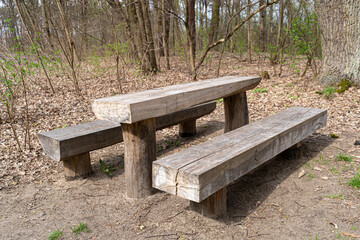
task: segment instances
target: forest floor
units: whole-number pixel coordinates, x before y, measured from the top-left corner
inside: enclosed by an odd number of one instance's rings
[[[92,152],[91,156],[94,173],[90,178],[68,182],[64,180],[62,164],[47,158],[36,138],[35,133],[95,120],[91,107],[91,99],[113,95],[119,93],[117,82],[112,74],[99,77],[93,76],[95,69],[83,67],[80,85],[84,93],[85,101],[78,97],[66,75],[54,79],[56,93],[52,94],[42,88],[39,83],[33,84],[29,93],[32,142],[32,150],[19,153],[4,109],[0,107],[0,239],[45,239],[56,230],[62,231],[62,239],[351,239],[360,238],[360,190],[346,184],[359,172],[360,146],[354,144],[355,140],[360,140],[360,89],[353,87],[341,94],[335,93],[331,100],[314,92],[322,90],[309,71],[305,77],[299,77],[297,71],[286,63],[281,77],[274,76],[272,65],[260,58],[250,63],[234,55],[227,55],[223,60],[220,75],[252,76],[264,71],[270,72],[271,79],[263,79],[257,89],[248,93],[250,120],[255,121],[292,106],[328,109],[328,124],[304,141],[303,157],[290,160],[279,156],[230,185],[228,189],[228,216],[220,219],[206,218],[188,209],[188,201],[166,193],[159,192],[145,199],[135,200],[126,197],[124,182],[124,149],[123,144]],[[198,120],[196,137],[184,139],[177,135],[177,126],[157,132],[158,158],[207,140],[223,133],[224,119],[222,103],[220,99],[213,113]],[[132,92],[189,81],[185,64],[173,57],[172,70],[164,70],[153,76],[141,77],[129,70],[122,85],[124,92]],[[214,53],[199,75],[199,79],[214,79],[218,56]],[[99,170],[99,159],[116,167],[111,177]],[[88,232],[72,233],[72,229],[81,222],[87,224]],[[350,161],[337,161],[338,154],[353,156]],[[18,130],[25,122],[20,116],[16,120]],[[337,134],[339,138],[330,138],[329,133]],[[23,111],[22,105],[17,105],[18,111]],[[305,69],[303,64],[297,68]]]

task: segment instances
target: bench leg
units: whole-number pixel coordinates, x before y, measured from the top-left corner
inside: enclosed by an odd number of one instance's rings
[[[191,120],[185,121],[179,124],[179,135],[182,137],[191,137],[196,135],[196,119]]]
[[[121,124],[122,128],[125,148],[125,172],[126,192],[128,197],[133,198],[142,198],[152,194],[152,163],[156,158],[156,135],[155,118],[153,118],[130,124]]]
[[[227,197],[227,189],[226,187],[222,189],[213,194],[209,197],[203,201],[199,203],[191,201],[190,202],[190,209],[208,217],[221,217],[226,215],[227,209],[227,203],[226,205]]]
[[[284,158],[291,160],[301,158],[303,155],[303,144],[304,143],[300,142],[296,144],[282,152],[281,155]]]
[[[80,177],[84,178],[89,177],[92,173],[90,156],[89,152],[84,154],[79,155],[69,158],[63,160],[65,176],[66,181],[67,180],[73,180]]]
[[[248,105],[247,104],[246,92],[240,92],[240,93],[224,98],[225,118],[225,133],[245,125],[249,123]],[[190,201],[190,209],[198,212],[205,216],[214,217],[220,217],[226,215],[227,207],[226,203],[227,201],[227,187],[225,187],[220,190],[216,192],[202,202],[198,203]]]
[[[249,123],[248,105],[247,104],[246,92],[240,92],[240,93],[224,98],[225,121],[225,127],[224,131],[225,133],[245,125]]]

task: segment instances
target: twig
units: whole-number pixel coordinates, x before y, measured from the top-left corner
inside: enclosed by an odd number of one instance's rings
[[[179,236],[176,234],[158,234],[160,235],[155,235],[145,236],[145,238],[149,238],[162,237],[175,236]]]
[[[348,236],[355,238],[360,238],[360,235],[356,235],[344,232],[342,232],[343,235]]]
[[[294,203],[301,207],[305,207],[305,206],[300,204],[296,201],[294,201]]]
[[[252,238],[260,236],[266,236],[271,234],[256,234],[248,237],[251,238]]]

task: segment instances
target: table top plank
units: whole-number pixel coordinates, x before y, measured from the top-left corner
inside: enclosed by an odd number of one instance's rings
[[[93,100],[92,105],[93,111],[98,119],[124,123],[132,123],[147,119],[156,117],[183,110],[192,106],[229,96],[244,91],[251,89],[258,85],[262,77],[246,77],[228,76],[219,78],[176,85],[153,89],[145,91],[119,95]]]

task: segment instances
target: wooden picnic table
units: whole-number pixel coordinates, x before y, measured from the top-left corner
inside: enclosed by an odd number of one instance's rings
[[[121,123],[125,148],[125,179],[127,196],[131,198],[141,198],[152,194],[152,163],[156,158],[156,149],[155,118],[161,116],[171,113],[180,111],[199,104],[222,98],[224,99],[225,119],[225,133],[248,123],[248,109],[246,95],[246,91],[253,88],[259,84],[261,77],[246,77],[228,76],[219,78],[176,85],[127,94],[120,95],[93,100],[92,105],[93,111],[98,119],[112,121]]]

